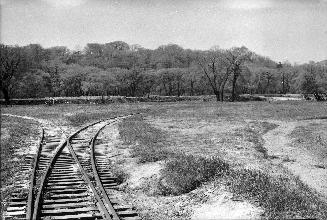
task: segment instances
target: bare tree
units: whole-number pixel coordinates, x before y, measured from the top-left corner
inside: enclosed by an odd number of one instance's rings
[[[208,51],[203,54],[200,54],[197,59],[198,63],[206,77],[216,97],[217,102],[218,101],[223,101],[224,89],[227,81],[229,77],[232,72],[232,67],[231,63],[227,62],[226,57],[225,51],[218,49],[213,49],[209,51]]]
[[[228,62],[228,66],[230,66],[233,74],[232,81],[232,94],[231,101],[235,101],[236,97],[236,84],[237,80],[241,74],[244,67],[245,62],[251,60],[252,53],[245,47],[244,46],[242,47],[238,47],[227,50],[225,54],[226,54],[226,59]]]

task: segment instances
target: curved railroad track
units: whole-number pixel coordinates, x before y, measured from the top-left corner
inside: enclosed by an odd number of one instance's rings
[[[80,129],[66,138],[59,138],[48,135],[42,130],[39,147],[34,157],[29,160],[29,164],[33,168],[30,173],[30,183],[28,193],[25,193],[23,198],[13,196],[8,204],[7,210],[5,214],[5,219],[93,219],[135,220],[140,219],[136,212],[130,206],[122,205],[120,201],[115,198],[112,191],[118,184],[115,178],[108,167],[108,159],[101,149],[104,145],[96,145],[98,136],[104,127],[117,123],[124,118],[131,116],[121,116],[95,122]]]

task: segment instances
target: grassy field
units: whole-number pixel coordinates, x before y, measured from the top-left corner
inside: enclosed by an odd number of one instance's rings
[[[271,166],[269,157],[263,145],[262,135],[278,126],[274,124],[265,122],[244,122],[238,125],[241,127],[227,134],[222,131],[214,134],[224,136],[222,141],[211,144],[206,134],[199,137],[195,131],[190,132],[193,136],[183,133],[176,136],[176,125],[170,121],[165,130],[161,130],[139,118],[131,118],[120,125],[121,135],[126,144],[139,143],[131,148],[131,156],[137,158],[140,163],[147,163],[163,160],[167,161],[156,183],[151,186],[155,192],[152,196],[177,195],[188,193],[209,181],[227,186],[228,190],[243,200],[247,200],[265,210],[260,217],[270,219],[293,218],[314,218],[325,219],[327,215],[327,203],[312,189],[305,184],[296,176],[281,170],[282,174],[276,175],[270,172]],[[253,149],[242,149],[230,150],[243,144]],[[251,167],[254,163],[260,163],[259,169]],[[147,219],[153,219],[157,212],[150,216],[146,213]],[[222,153],[223,144],[230,151]],[[245,160],[241,154],[242,150],[247,157],[252,157]],[[188,116],[184,116],[186,121],[192,119]],[[229,155],[238,152],[237,157]],[[177,124],[181,125],[181,115]],[[203,120],[203,114],[197,121]],[[184,128],[192,125],[183,124]],[[251,169],[243,168],[250,165]],[[288,116],[287,121],[292,119]],[[169,129],[174,129],[170,133]],[[173,218],[179,216],[169,216]]]
[[[67,119],[76,124],[82,123],[82,121],[95,119],[105,117],[111,117],[116,115],[137,112],[142,112],[151,115],[167,115],[173,118],[188,117],[195,116],[202,119],[213,119],[222,118],[228,120],[243,120],[247,119],[252,120],[274,119],[279,120],[302,119],[323,118],[327,116],[327,104],[324,102],[302,102],[298,101],[282,102],[238,102],[234,103],[226,102],[222,103],[210,102],[184,102],[162,103],[129,103],[102,105],[73,104],[65,105],[66,104],[50,106],[43,105],[27,106],[2,107],[2,114],[6,113],[24,115],[46,119]],[[79,120],[75,117],[79,116],[85,120]]]
[[[240,203],[248,203],[257,208],[257,217],[278,219],[283,218],[327,218],[327,199],[317,191],[314,185],[307,184],[299,173],[293,172],[297,164],[290,159],[276,160],[280,155],[273,155],[267,144],[267,135],[278,138],[282,133],[270,133],[290,124],[294,125],[288,135],[284,134],[288,148],[305,149],[308,154],[314,154],[317,160],[325,161],[327,134],[322,132],[327,125],[324,119],[327,115],[327,103],[299,101],[283,102],[253,102],[223,103],[195,101],[193,102],[159,103],[129,103],[102,105],[65,105],[43,106],[15,106],[2,109],[2,114],[11,114],[24,115],[48,120],[59,126],[67,126],[73,129],[95,120],[133,113],[143,113],[127,119],[118,125],[121,143],[118,149],[124,155],[115,161],[122,179],[121,196],[128,202],[135,205],[143,219],[190,219],[196,211],[196,207],[208,207],[221,198],[217,193],[222,191],[230,193],[239,202],[229,201],[233,205]],[[134,171],[144,171],[137,180],[138,187],[130,187],[135,184],[135,175],[125,167],[132,167]],[[317,164],[317,172],[326,168],[325,162]],[[2,117],[2,124],[10,124],[8,117]],[[301,164],[301,158],[295,158],[297,162]],[[8,136],[14,137],[13,133]]]

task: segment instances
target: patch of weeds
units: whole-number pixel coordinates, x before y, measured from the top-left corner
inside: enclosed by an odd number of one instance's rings
[[[173,156],[175,154],[169,150],[165,149],[165,147],[163,146],[153,144],[149,144],[147,145],[138,145],[134,146],[131,152],[131,156],[134,157],[138,157],[139,159],[138,161],[141,163],[150,162],[154,162],[167,159]]]
[[[156,128],[145,122],[142,116],[140,115],[135,115],[135,116],[124,119],[120,124],[119,122],[119,133],[125,144],[133,144],[137,142],[140,143],[144,144],[155,143],[163,142],[165,139],[165,133],[161,130]]]
[[[66,117],[66,118],[71,125],[76,127],[91,122],[99,120],[101,120],[116,116],[120,115],[119,114],[119,112],[104,112],[88,113],[82,112],[84,113],[79,113],[67,116]]]
[[[161,178],[159,184],[159,190],[162,195],[177,195],[190,192],[199,186],[203,183],[211,180],[215,177],[223,175],[229,171],[229,165],[225,162],[217,157],[208,158],[197,156],[182,154],[178,154],[174,158],[167,162],[166,166],[161,171]]]
[[[247,128],[238,129],[232,136],[244,138],[243,139],[244,141],[251,142],[253,145],[255,150],[263,155],[264,158],[268,158],[267,148],[264,148],[264,141],[260,133],[258,132],[254,129],[249,126],[245,127]]]
[[[307,218],[317,218],[326,219],[327,215],[327,205],[316,196],[309,187],[304,184],[297,178],[293,180],[280,177],[272,177],[262,172],[258,171],[244,169],[242,170],[237,170],[230,172],[227,183],[231,192],[255,203],[264,209],[264,218],[272,219]]]
[[[110,160],[107,163],[107,164],[106,168],[110,170],[111,173],[116,179],[117,184],[121,184],[126,181],[129,176],[129,174],[125,172],[123,168],[122,167],[121,163],[114,162]],[[119,159],[118,161],[120,161]]]
[[[256,151],[262,154],[265,159],[269,158],[267,151],[267,150],[264,146],[264,141],[262,137],[262,135],[273,129],[274,129],[279,126],[277,125],[272,123],[266,122],[258,122],[254,121],[256,122],[251,122],[247,127],[243,129],[239,129],[234,135],[243,137],[247,141],[253,143],[254,147]]]
[[[154,162],[166,159],[174,155],[174,153],[169,150],[166,144],[165,136],[166,134],[161,130],[154,127],[147,123],[143,120],[142,116],[138,115],[124,120],[119,125],[119,129],[120,135],[125,144],[134,144],[134,145],[131,151],[131,157],[139,157],[139,162],[143,163],[148,162]]]
[[[267,150],[268,149],[264,148],[264,142],[261,135],[257,132],[254,130],[250,128],[247,128],[246,131],[247,137],[247,141],[248,141],[254,144],[254,147],[256,151],[262,153],[264,158],[268,158],[268,155]]]
[[[289,162],[293,162],[297,161],[294,159],[290,159],[289,156],[284,156],[286,157],[283,157],[282,161],[286,163]]]
[[[116,180],[117,184],[121,184],[126,181],[129,175],[120,167],[119,166],[116,166],[112,167],[112,173],[115,178],[116,176]]]
[[[327,128],[327,124],[321,123],[323,124],[311,124],[303,126],[299,126],[294,129],[289,136],[292,138],[292,146],[301,149],[305,148],[304,149],[308,150],[314,154],[323,161],[326,158],[327,154],[327,148],[325,147],[327,144],[326,132],[325,132]]]
[[[301,120],[310,120],[323,119],[327,119],[327,116],[318,116],[314,117],[306,117],[303,119]]]
[[[279,125],[272,123],[264,121],[265,122],[262,122],[260,123],[262,127],[261,129],[261,133],[264,134],[271,130],[272,130],[278,127]]]

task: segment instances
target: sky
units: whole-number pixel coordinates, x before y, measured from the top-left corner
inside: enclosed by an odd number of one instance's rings
[[[229,48],[235,46],[244,46],[257,53],[271,58],[276,61],[289,61],[293,63],[302,63],[310,61],[319,61],[327,59],[327,0],[171,0],[50,0],[1,0],[0,38],[2,43],[13,45],[26,45],[32,43],[40,43],[43,47],[60,46],[67,46],[71,49],[81,49],[88,43],[106,43],[118,40],[122,40],[130,44],[138,44],[146,48],[154,49],[161,45],[172,43],[177,44],[185,48],[206,50],[216,45],[222,48]]]

